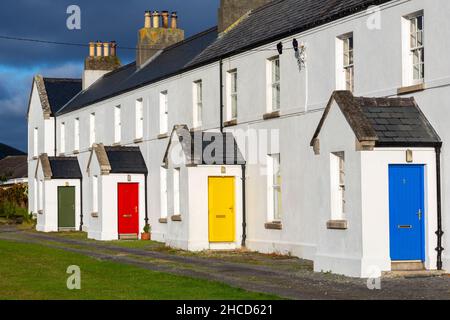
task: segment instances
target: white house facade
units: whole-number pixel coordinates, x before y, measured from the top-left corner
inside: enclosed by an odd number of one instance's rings
[[[40,158],[77,158],[81,179],[61,179],[63,186],[75,186],[75,227],[88,233],[89,238],[100,240],[136,238],[147,223],[151,225],[153,238],[171,246],[193,251],[244,247],[261,252],[289,254],[314,261],[314,270],[360,277],[373,277],[382,272],[410,266],[430,270],[450,268],[450,255],[444,248],[450,248],[450,200],[446,196],[450,187],[450,152],[445,144],[450,138],[448,104],[450,100],[450,61],[446,58],[450,45],[450,3],[445,0],[399,0],[317,1],[285,0],[281,1],[248,1],[255,5],[232,25],[207,30],[182,41],[175,14],[170,25],[167,12],[162,12],[162,27],[157,12],[146,12],[144,29],[140,33],[138,50],[157,48],[158,43],[145,42],[145,35],[162,28],[164,49],[155,50],[143,62],[142,51],[137,62],[119,68],[115,54],[116,46],[92,44],[84,78],[90,78],[77,92],[69,91],[64,102],[53,110],[44,77],[36,77],[30,99],[29,120],[29,160],[30,210],[38,215],[38,231],[55,231],[58,207],[45,185],[55,180],[39,168]],[[220,16],[228,16],[224,4]]]

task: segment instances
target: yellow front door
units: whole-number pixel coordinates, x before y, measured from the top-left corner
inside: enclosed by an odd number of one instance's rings
[[[210,177],[209,180],[208,196],[209,202],[209,242],[235,242],[235,177]]]

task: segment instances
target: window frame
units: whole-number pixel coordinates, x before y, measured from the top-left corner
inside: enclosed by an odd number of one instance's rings
[[[173,171],[173,206],[174,204],[173,210],[173,214],[176,215],[181,215],[181,190],[180,186],[181,180],[181,169],[179,168],[174,168]]]
[[[193,93],[193,124],[194,128],[200,128],[203,124],[203,82],[202,80],[198,80],[193,83],[194,88]]]
[[[276,56],[272,57],[267,60],[268,84],[268,93],[269,91],[268,98],[268,112],[273,112],[281,110],[281,60],[279,55]],[[278,74],[277,74],[276,70],[278,70]],[[277,80],[277,75],[279,76]]]
[[[227,72],[227,105],[226,120],[229,121],[237,120],[238,114],[238,69],[232,69]]]
[[[135,139],[143,139],[144,135],[144,98],[140,98],[136,100],[135,105]]]
[[[74,119],[74,151],[79,151],[80,149],[80,117],[79,119],[78,117]]]
[[[408,38],[411,61],[411,66],[412,84],[420,84],[424,82],[425,76],[425,46],[424,42],[425,36],[425,20],[423,12],[418,13],[408,17],[409,25],[409,40]],[[419,71],[419,78],[415,78],[416,66],[419,66],[418,73]],[[416,53],[418,53],[418,63],[415,62]],[[421,20],[420,24],[422,28],[419,28],[419,21]],[[412,41],[415,41],[415,45],[413,45]],[[419,39],[421,40],[421,44],[419,44]],[[413,28],[414,24],[415,26],[414,31]],[[415,24],[412,22],[415,21]],[[413,33],[415,36],[414,38]]]
[[[345,151],[339,151],[330,153],[330,185],[331,197],[330,201],[331,207],[331,220],[337,221],[341,220],[345,220],[346,211],[347,207],[346,202],[346,169]]]
[[[168,98],[169,100],[168,94],[168,90],[165,90],[160,92],[159,112],[160,116],[160,123],[159,130],[160,134],[167,134],[169,129],[169,125],[168,121],[169,117],[169,103]]]
[[[282,185],[281,162],[281,153],[272,153],[267,156],[267,165],[268,173],[267,177],[268,191],[268,196],[267,200],[268,206],[268,222],[281,222],[283,217],[282,206]]]
[[[121,105],[118,105],[114,107],[114,143],[117,144],[121,143],[122,139],[122,109]]]
[[[60,143],[59,148],[60,148],[59,152],[60,154],[64,154],[66,151],[66,124],[65,122],[61,122],[60,125]]]
[[[168,190],[167,186],[168,176],[168,169],[161,167],[160,170],[160,191],[161,189],[160,198],[160,216],[163,220],[164,219],[168,217]]]
[[[33,130],[33,157],[39,157],[39,128],[37,127],[36,126]]]
[[[90,146],[88,147],[92,147],[96,142],[96,114],[95,112],[91,112],[89,116],[89,138]]]
[[[91,185],[92,199],[92,213],[98,213],[98,204],[99,200],[98,193],[99,195],[98,188],[98,177],[99,176],[95,175],[93,176],[92,177]]]

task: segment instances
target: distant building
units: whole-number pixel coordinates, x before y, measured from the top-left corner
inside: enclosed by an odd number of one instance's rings
[[[0,160],[8,156],[14,156],[27,155],[24,152],[7,145],[0,143]]]
[[[0,160],[0,187],[10,186],[16,184],[27,184],[28,182],[27,174],[28,170],[27,155],[20,155],[18,156],[8,156]]]

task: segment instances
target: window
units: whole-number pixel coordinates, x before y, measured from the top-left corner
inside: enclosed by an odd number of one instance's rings
[[[348,33],[350,34],[343,35],[337,38],[336,53],[336,83],[336,88],[339,90],[343,90],[354,91],[354,40],[353,33]]]
[[[164,91],[160,93],[160,134],[164,134],[168,132],[168,91]]]
[[[89,120],[90,126],[90,131],[89,138],[90,146],[92,146],[96,141],[96,135],[95,118],[95,113],[91,113],[90,116]]]
[[[268,199],[269,217],[269,221],[281,221],[282,216],[281,205],[281,175],[280,158],[280,154],[273,154],[268,156]]]
[[[36,214],[39,209],[38,208],[38,181],[35,177],[33,180],[33,210],[34,214],[35,212]]]
[[[98,176],[93,176],[92,179],[92,213],[98,213],[98,200],[99,202],[98,195]]]
[[[332,220],[343,220],[345,211],[345,156],[344,152],[336,152],[331,154],[330,160],[331,184],[331,204]]]
[[[413,83],[415,84],[422,83],[424,79],[425,70],[424,59],[424,15],[418,15],[409,19],[410,23],[410,48],[412,60],[412,65]]]
[[[203,92],[202,81],[200,80],[195,82],[194,83],[194,92],[193,96],[194,98],[193,105],[194,103],[193,116],[193,120],[194,128],[198,128],[202,126],[203,106]]]
[[[76,118],[74,122],[74,151],[79,151],[80,149],[80,129],[79,124],[80,126],[80,122],[79,118]]]
[[[121,125],[122,127],[121,120],[121,106],[116,106],[114,109],[114,143],[116,143],[116,144],[121,142]]]
[[[143,98],[136,100],[135,111],[135,119],[136,123],[135,132],[135,138],[138,139],[142,139],[143,137],[143,129],[144,125],[143,124],[144,120],[143,113]]]
[[[237,87],[238,77],[237,70],[233,70],[228,72],[228,82],[227,80],[228,95],[229,97],[227,105],[227,120],[232,120],[237,119],[238,97],[238,85]]]
[[[65,153],[65,142],[66,144],[65,135],[65,124],[63,121],[60,125],[60,153]]]
[[[161,218],[167,218],[168,213],[167,212],[167,204],[168,200],[167,191],[167,169],[161,167],[160,172],[160,177],[161,197],[160,201],[161,201],[160,207],[161,211]]]
[[[39,155],[39,148],[38,144],[39,140],[39,132],[37,126],[33,131],[33,157],[38,157]]]
[[[180,208],[180,169],[178,168],[173,170],[173,182],[174,202],[174,215],[178,215],[181,213]]]
[[[44,182],[41,180],[39,180],[39,191],[38,189],[39,195],[39,203],[38,210],[41,211],[44,209]]]
[[[280,89],[280,60],[278,55],[277,57],[273,58],[268,61],[269,65],[269,88],[270,92],[269,103],[269,111],[278,111],[280,108],[280,96],[281,98]]]

